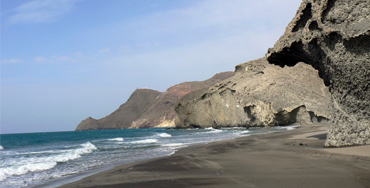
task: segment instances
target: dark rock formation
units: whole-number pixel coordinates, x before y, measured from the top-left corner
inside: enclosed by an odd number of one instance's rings
[[[303,0],[303,1],[296,15],[292,21],[287,27],[285,33],[276,43],[273,49],[269,49],[267,56],[269,62],[275,64],[283,66],[285,65],[292,66],[299,62],[304,62],[311,65],[319,71],[319,75],[330,88],[334,105],[334,114],[332,120],[332,125],[326,142],[326,146],[339,146],[363,144],[370,144],[370,93],[369,89],[370,79],[370,2],[366,0]]]
[[[236,71],[234,76],[219,83],[214,86],[191,93],[183,97],[175,109],[178,114],[176,121],[176,127],[180,128],[193,127],[218,127],[241,126],[245,127],[254,126],[262,126],[289,125],[294,123],[305,124],[310,124],[314,122],[318,122],[327,121],[330,117],[332,106],[328,89],[318,75],[317,71],[309,65],[300,63],[293,67],[287,67],[283,68],[270,64],[263,58],[236,66]]]
[[[138,89],[134,91],[126,103],[122,104],[118,109],[111,114],[101,119],[97,120],[90,117],[84,120],[77,126],[76,130],[86,130],[109,129],[139,128],[152,127],[173,127],[175,117],[177,116],[174,110],[174,107],[183,96],[189,93],[200,89],[209,87],[227,78],[231,77],[234,73],[232,72],[224,72],[215,75],[214,77],[205,81],[186,82],[171,87],[165,92],[161,92],[148,89]]]
[[[189,93],[203,88],[207,88],[223,80],[232,76],[234,72],[224,72],[215,75],[210,79],[203,81],[185,82],[168,88],[166,92],[161,93],[156,99],[153,105],[149,106],[145,113],[141,114],[140,118],[132,122],[131,126],[128,128],[158,127],[175,127],[174,121],[177,116],[174,110],[175,105],[177,104],[182,97]]]
[[[86,130],[109,129],[117,129],[126,128],[130,127],[132,122],[140,118],[141,114],[145,113],[146,110],[156,102],[156,98],[162,93],[154,90],[144,89],[136,89],[132,94],[126,103],[122,104],[118,109],[108,116],[98,120],[89,117],[81,122],[77,127],[76,130]]]

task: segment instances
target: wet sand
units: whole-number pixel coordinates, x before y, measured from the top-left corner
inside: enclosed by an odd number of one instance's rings
[[[315,125],[313,126],[302,126],[294,130],[277,133],[249,136],[236,139],[188,147],[180,150],[171,156],[122,165],[110,170],[87,177],[79,181],[68,184],[60,187],[105,187],[110,188],[121,187],[136,188],[159,187],[174,187],[178,188],[185,187],[241,187],[245,188],[252,187],[311,188],[345,188],[370,187],[370,146],[364,146],[341,148],[323,148],[327,131],[329,125]]]

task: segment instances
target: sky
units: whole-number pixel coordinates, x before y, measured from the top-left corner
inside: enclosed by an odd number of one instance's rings
[[[72,131],[83,120],[90,116],[97,119],[107,116],[125,102],[136,88],[148,88],[163,91],[176,84],[187,81],[199,81],[208,79],[218,72],[233,71],[237,64],[262,57],[284,32],[285,28],[295,15],[300,3],[296,0],[126,0],[1,0],[1,121],[0,134],[15,133],[60,131]]]

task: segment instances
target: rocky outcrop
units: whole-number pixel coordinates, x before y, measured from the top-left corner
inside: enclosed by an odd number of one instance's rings
[[[136,89],[131,95],[127,102],[121,105],[118,109],[108,116],[98,120],[90,117],[84,120],[77,126],[76,130],[87,130],[110,129],[116,129],[127,128],[131,126],[132,122],[140,118],[141,114],[145,113],[147,109],[155,103],[157,98],[162,94],[158,91],[147,89]]]
[[[366,0],[304,0],[292,22],[288,25],[284,34],[268,52],[267,57],[269,62],[275,64],[283,66],[285,65],[292,66],[300,62],[304,62],[311,65],[318,70],[321,77],[330,88],[334,105],[334,112],[332,120],[332,125],[326,141],[326,146],[341,146],[363,144],[370,144],[370,60],[370,3]]]
[[[236,71],[234,76],[219,83],[214,86],[191,93],[183,97],[175,109],[178,114],[176,121],[176,127],[180,128],[193,127],[219,127],[240,126],[244,127],[255,126],[289,125],[294,123],[305,124],[310,124],[314,122],[326,122],[330,117],[332,106],[328,89],[318,75],[317,71],[307,64],[300,63],[293,67],[287,67],[283,68],[269,64],[265,58],[237,65]]]
[[[126,103],[122,104],[118,109],[111,114],[101,119],[97,120],[90,117],[84,120],[77,126],[76,130],[86,130],[109,129],[141,128],[152,127],[175,127],[174,120],[177,116],[174,110],[174,107],[183,96],[189,93],[200,89],[209,87],[227,78],[231,77],[234,73],[232,72],[224,72],[215,75],[210,79],[204,81],[186,82],[168,88],[166,92],[161,92],[148,89],[138,89],[134,91]]]

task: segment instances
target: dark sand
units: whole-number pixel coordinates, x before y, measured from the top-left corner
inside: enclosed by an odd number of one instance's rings
[[[241,187],[246,188],[250,187],[313,188],[347,188],[370,187],[370,165],[369,146],[334,149],[324,149],[323,146],[328,126],[317,125],[313,126],[303,126],[292,131],[252,136],[188,147],[180,150],[171,156],[119,166],[111,170],[90,176],[79,181],[62,186],[63,187],[105,187],[109,188],[118,187],[135,187],[139,188],[156,187],[169,187],[173,188],[188,187]]]

